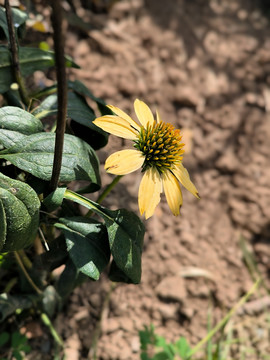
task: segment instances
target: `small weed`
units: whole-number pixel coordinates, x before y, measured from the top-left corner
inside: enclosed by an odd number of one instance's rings
[[[24,355],[30,352],[31,350],[31,346],[27,343],[28,341],[27,337],[19,332],[17,331],[16,331],[11,334],[7,332],[3,332],[0,336],[0,348],[4,346],[4,345],[9,346],[9,350],[7,350],[7,357],[1,358],[1,360],[6,360],[11,359],[22,360],[24,359]]]

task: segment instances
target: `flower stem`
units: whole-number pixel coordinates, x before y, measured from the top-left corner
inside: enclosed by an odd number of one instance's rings
[[[96,202],[100,204],[106,197],[114,187],[119,181],[122,177],[122,175],[117,175],[113,180],[103,191],[99,196]],[[90,217],[92,214],[93,213],[90,209],[86,215],[88,217]]]
[[[99,204],[103,201],[113,188],[119,181],[122,177],[124,175],[117,175],[113,180],[103,191],[100,195],[97,200],[97,204],[98,202]]]
[[[64,346],[63,340],[61,338],[55,329],[51,321],[48,316],[44,313],[41,314],[41,319],[43,322],[49,329],[51,333],[51,334],[58,345],[63,348]]]
[[[58,103],[57,122],[55,144],[54,159],[53,166],[52,175],[50,183],[50,191],[54,191],[57,187],[61,170],[62,160],[64,141],[64,135],[66,126],[67,104],[67,84],[65,64],[64,51],[64,40],[62,30],[62,9],[60,0],[51,0],[52,14],[52,20],[55,56],[55,62],[57,78],[57,91]]]

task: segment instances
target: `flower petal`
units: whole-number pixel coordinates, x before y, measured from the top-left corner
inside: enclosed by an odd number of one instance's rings
[[[135,130],[128,121],[120,117],[112,115],[108,115],[96,118],[93,122],[95,125],[112,134],[126,139],[134,140],[136,139],[138,135],[138,131]]]
[[[136,99],[134,103],[135,112],[141,124],[146,128],[146,127],[149,122],[149,125],[153,125],[155,122],[153,115],[149,107],[143,102],[137,99]]]
[[[107,105],[107,107],[111,110],[118,116],[121,118],[125,119],[131,126],[139,131],[140,131],[140,127],[130,116],[120,109],[119,108],[112,105]]]
[[[173,173],[186,189],[192,193],[195,197],[199,198],[199,195],[197,190],[195,186],[190,179],[189,174],[186,168],[181,163],[175,167],[172,171]]]
[[[139,203],[139,207],[141,215],[145,214],[145,218],[147,219],[152,216],[156,207],[160,201],[160,194],[162,191],[162,183],[161,178],[157,170],[153,168],[149,168],[145,173],[140,184],[138,197]]]
[[[176,177],[169,171],[166,171],[162,176],[163,183],[165,195],[169,206],[172,212],[175,216],[179,215],[181,206],[183,201],[182,198],[182,194],[181,190],[180,185]]]
[[[126,149],[128,150],[122,150],[114,153],[108,157],[105,163],[105,169],[110,173],[117,175],[124,175],[132,172],[142,167],[144,161],[144,157],[140,151],[136,150],[130,150]]]

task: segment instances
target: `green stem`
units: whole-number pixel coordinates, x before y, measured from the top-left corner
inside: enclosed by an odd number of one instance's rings
[[[122,175],[117,175],[113,180],[103,191],[100,195],[97,200],[97,203],[100,204],[106,197],[111,191],[114,187],[120,180],[122,177]],[[88,217],[90,217],[91,216],[93,212],[90,209],[86,215]]]
[[[32,263],[28,257],[27,256],[24,250],[22,249],[17,251],[19,252],[18,253],[25,267],[29,270],[32,268]]]
[[[3,292],[5,293],[9,293],[13,287],[17,284],[18,280],[18,278],[12,278],[7,284],[5,287]]]
[[[50,95],[58,93],[57,92],[57,87],[52,87],[54,88],[47,89],[33,93],[31,93],[32,97],[35,99],[39,99],[43,97],[46,97]]]
[[[244,295],[239,301],[213,329],[208,333],[206,337],[201,340],[188,354],[188,358],[194,354],[207,342],[219,331],[234,314],[248,299],[255,291],[258,287],[261,282],[261,279],[258,279],[253,285],[246,295]]]
[[[5,0],[5,2],[6,18],[8,27],[9,35],[9,43],[11,54],[11,58],[14,74],[15,80],[17,83],[19,87],[19,91],[21,98],[21,99],[25,105],[29,106],[30,102],[30,100],[27,94],[26,88],[24,82],[24,80],[21,74],[19,58],[18,53],[18,49],[15,35],[14,26],[13,22],[11,9],[10,5],[9,0]]]
[[[64,346],[63,340],[61,338],[55,329],[53,325],[48,316],[44,313],[42,313],[41,316],[41,318],[43,322],[49,329],[53,337],[57,344],[63,348]]]
[[[104,190],[100,195],[97,200],[97,204],[98,203],[100,204],[106,197],[114,187],[119,181],[122,177],[124,175],[117,175],[113,180]]]
[[[113,219],[102,210],[103,208],[98,204],[89,199],[70,190],[66,190],[64,196],[65,199],[73,201],[93,211],[98,214],[104,219],[106,218],[107,219],[111,221],[113,221]]]

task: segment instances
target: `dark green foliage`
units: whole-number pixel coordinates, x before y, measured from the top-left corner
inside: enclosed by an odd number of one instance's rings
[[[99,115],[111,114],[104,101],[96,96],[80,81],[68,81],[67,117],[69,121],[64,139],[59,185],[53,192],[50,184],[55,156],[55,143],[56,139],[54,123],[58,110],[57,85],[37,90],[34,94],[30,95],[23,85],[25,78],[37,70],[42,71],[54,65],[54,53],[36,48],[20,47],[18,42],[23,33],[27,16],[24,12],[12,9],[12,16],[16,26],[15,30],[22,81],[19,85],[11,86],[19,76],[14,73],[12,58],[9,45],[0,45],[0,92],[3,96],[5,104],[0,110],[0,268],[1,272],[0,323],[16,312],[26,312],[30,309],[35,308],[51,317],[59,310],[72,290],[86,280],[98,280],[103,272],[108,268],[110,278],[115,281],[138,284],[141,278],[141,257],[145,227],[136,215],[124,209],[112,211],[78,194],[98,191],[101,187],[99,161],[95,151],[106,145],[108,140],[108,134],[92,123],[97,118],[93,108],[98,108]],[[0,345],[10,344],[13,349],[12,356],[17,359],[22,359],[23,354],[29,350],[24,337],[15,333],[11,335],[4,332],[0,337]],[[9,41],[9,35],[5,11],[0,7],[0,37]],[[85,217],[79,205],[83,206],[100,217],[98,221],[89,214]],[[66,55],[66,67],[79,67]],[[56,276],[51,272],[58,268],[63,269],[60,275]],[[77,193],[70,191],[67,187],[77,188]]]

